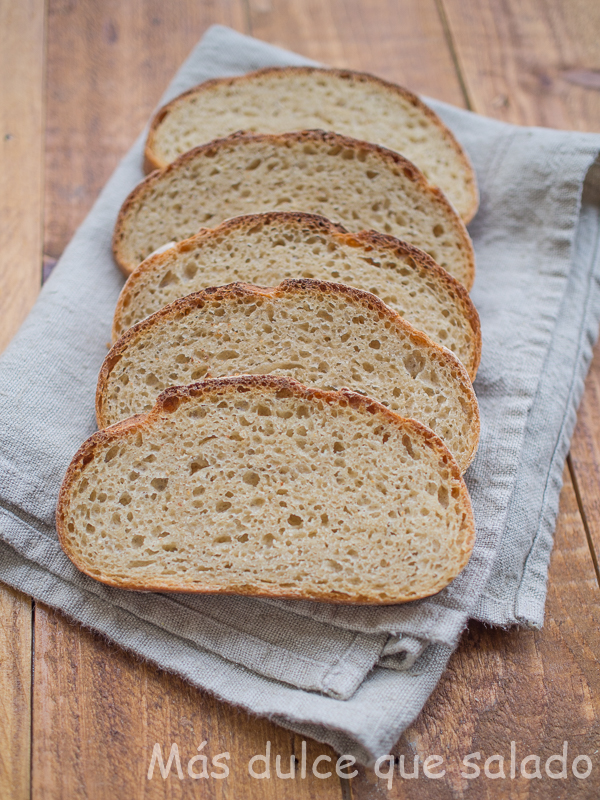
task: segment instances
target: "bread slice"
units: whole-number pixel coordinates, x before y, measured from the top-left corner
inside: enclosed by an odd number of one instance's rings
[[[397,153],[363,142],[320,130],[278,135],[236,134],[189,151],[163,170],[151,174],[129,195],[120,212],[113,239],[113,251],[117,262],[127,274],[158,248],[172,241],[180,241],[197,233],[200,227],[214,227],[229,218],[243,214],[277,210],[294,210],[320,214],[355,231],[371,228],[401,238],[422,249],[469,289],[473,281],[474,263],[472,245],[464,224],[439,190],[431,188],[417,168]]]
[[[457,141],[435,113],[405,88],[367,74],[345,70],[308,67],[266,68],[240,77],[210,80],[177,97],[156,114],[151,124],[145,151],[146,169],[163,168],[183,153],[196,146],[241,130],[263,133],[275,133],[320,128],[377,144],[400,153],[414,163],[432,184],[441,188],[466,223],[474,216],[478,203],[476,180],[471,164]]]
[[[304,279],[284,281],[280,286],[270,289],[238,284],[215,288],[179,299],[130,329],[110,351],[100,372],[96,400],[97,421],[100,429],[136,414],[150,411],[158,395],[168,387],[210,377],[245,374],[273,374],[294,377],[302,382],[327,389],[349,387],[376,399],[404,417],[416,418],[443,439],[464,472],[474,456],[479,436],[479,417],[476,397],[466,371],[455,356],[412,327],[373,295],[342,285]]]
[[[474,380],[479,363],[481,350],[481,334],[478,314],[465,289],[425,253],[401,241],[370,231],[352,235],[320,216],[289,212],[273,212],[234,218],[213,229],[207,229],[161,254],[148,257],[129,278],[119,297],[113,323],[113,343],[130,327],[176,299],[211,286],[218,286],[239,281],[271,287],[288,278],[304,277],[347,284],[375,294],[416,328],[454,352]]]
[[[135,417],[92,435],[75,455],[61,487],[57,512],[57,529],[62,548],[82,572],[109,585],[127,589],[235,594],[373,604],[400,603],[437,593],[456,577],[466,564],[474,543],[474,523],[468,494],[455,461],[437,436],[414,420],[405,420],[372,400],[348,391],[330,392],[307,388],[292,380],[270,376],[247,376],[208,381],[166,390],[148,415]]]

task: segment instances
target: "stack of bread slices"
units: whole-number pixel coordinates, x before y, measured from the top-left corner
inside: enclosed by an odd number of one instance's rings
[[[472,385],[482,352],[479,319],[468,293],[474,279],[474,252],[465,226],[478,208],[475,175],[460,146],[434,113],[409,91],[365,74],[308,67],[263,70],[240,77],[209,81],[171,101],[153,119],[145,153],[146,168],[155,170],[126,198],[112,239],[115,259],[128,278],[115,311],[112,346],[99,375],[96,410],[99,429],[76,454],[62,485],[57,516],[60,541],[72,561],[87,574],[112,586],[144,590],[227,593],[373,604],[400,603],[437,593],[456,577],[468,562],[475,536],[472,508],[462,475],[476,454],[480,417]]]

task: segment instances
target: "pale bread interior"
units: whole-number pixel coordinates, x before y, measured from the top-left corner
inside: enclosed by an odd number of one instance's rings
[[[465,567],[475,538],[469,498],[455,462],[437,437],[414,421],[402,419],[358,395],[313,392],[293,382],[269,378],[241,378],[167,390],[149,417],[139,417],[92,436],[75,457],[62,487],[57,518],[61,544],[80,570],[114,586],[164,591],[219,592],[367,603],[398,603],[433,594],[448,584]]]

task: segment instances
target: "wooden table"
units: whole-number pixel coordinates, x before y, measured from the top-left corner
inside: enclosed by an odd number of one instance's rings
[[[447,769],[443,779],[394,780],[391,790],[368,769],[349,782],[341,779],[253,780],[247,773],[248,758],[263,751],[268,739],[285,764],[301,751],[301,737],[233,708],[140,661],[46,607],[10,589],[0,587],[0,799],[47,798],[320,798],[365,800],[373,798],[597,798],[600,794],[600,571],[600,352],[597,348],[567,466],[551,569],[546,621],[543,631],[499,631],[473,623],[423,712],[398,743],[397,755],[443,755]],[[0,0],[0,350],[6,345],[36,299],[43,271],[51,268],[118,161],[131,144],[177,67],[209,25],[218,22],[333,65],[371,71],[428,95],[510,122],[600,131],[600,4],[595,0],[177,0]],[[468,781],[460,776],[460,759],[472,752],[510,756],[510,741],[516,742],[517,756],[559,754],[567,739],[570,755],[589,754],[594,764],[590,779],[480,779]],[[177,743],[185,765],[204,739],[211,755],[230,750],[232,771],[226,780],[147,776],[153,745]],[[308,741],[309,764],[318,754],[333,755],[329,747]]]

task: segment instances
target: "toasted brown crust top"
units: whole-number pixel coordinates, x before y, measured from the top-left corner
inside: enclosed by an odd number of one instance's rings
[[[468,184],[471,195],[471,205],[463,217],[465,224],[471,221],[478,209],[479,199],[475,174],[469,158],[450,130],[433,110],[421,101],[419,97],[404,87],[367,73],[345,69],[304,66],[289,66],[287,67],[267,67],[238,76],[208,80],[184,92],[162,107],[154,116],[151,122],[144,153],[144,166],[146,173],[163,168],[167,165],[159,158],[155,150],[156,135],[161,123],[171,110],[192,96],[198,96],[215,87],[247,83],[266,75],[277,75],[283,78],[290,75],[312,75],[316,73],[322,73],[344,80],[359,83],[369,83],[378,88],[399,96],[423,113],[441,132],[446,143],[458,156],[468,177]]]
[[[466,288],[470,289],[474,280],[475,270],[473,246],[465,225],[441,190],[430,185],[424,176],[413,163],[398,153],[377,145],[334,133],[320,130],[311,130],[279,134],[254,134],[238,132],[199,146],[183,154],[162,170],[155,170],[133,189],[122,205],[116,223],[112,241],[113,255],[118,265],[127,276],[139,265],[128,263],[121,251],[120,244],[125,236],[126,223],[130,214],[136,206],[151,189],[164,178],[199,157],[212,157],[220,150],[244,145],[246,143],[263,142],[282,147],[290,147],[310,142],[369,152],[377,157],[386,165],[401,169],[405,177],[418,187],[425,194],[429,194],[431,199],[441,207],[448,216],[452,217],[460,237],[464,252],[468,255],[468,260],[470,280],[466,281]]]
[[[268,390],[276,396],[280,391],[307,402],[325,401],[328,405],[346,405],[369,414],[381,416],[383,421],[400,429],[408,427],[420,432],[426,446],[436,453],[460,488],[461,506],[467,520],[470,535],[466,551],[465,565],[475,542],[475,524],[468,491],[455,460],[440,438],[428,428],[415,420],[404,418],[372,399],[346,389],[331,391],[309,388],[291,378],[266,375],[209,379],[189,385],[168,388],[157,398],[154,408],[146,415],[138,415],[95,433],[85,441],[72,459],[60,489],[56,514],[58,538],[63,550],[82,572],[108,585],[126,589],[149,589],[153,591],[190,591],[167,581],[147,587],[133,582],[128,583],[115,581],[110,578],[91,575],[85,564],[79,563],[69,543],[67,521],[72,487],[99,450],[113,442],[122,440],[154,425],[166,414],[172,413],[183,403],[212,394],[258,392]],[[286,594],[276,590],[271,592],[237,589],[230,593],[269,597],[288,597],[292,599],[305,599],[301,593],[293,590]],[[381,602],[367,596],[360,596],[351,600],[333,592],[323,594],[320,600],[353,604]],[[217,590],[207,585],[201,593],[210,593]],[[219,593],[226,594],[220,587]]]
[[[395,257],[409,257],[432,274],[435,281],[441,283],[452,297],[456,305],[462,308],[472,330],[476,348],[473,363],[468,370],[470,379],[475,378],[481,357],[481,330],[479,316],[466,288],[423,251],[394,237],[373,230],[350,233],[342,225],[334,223],[323,216],[301,212],[275,211],[236,217],[225,221],[214,228],[201,229],[198,234],[174,245],[169,251],[150,256],[130,275],[121,292],[116,307],[112,331],[113,343],[118,339],[118,322],[125,309],[129,304],[131,295],[137,283],[149,273],[156,271],[160,273],[173,256],[206,245],[219,238],[253,228],[258,225],[279,222],[286,225],[295,224],[338,241],[342,245],[357,247]]]

